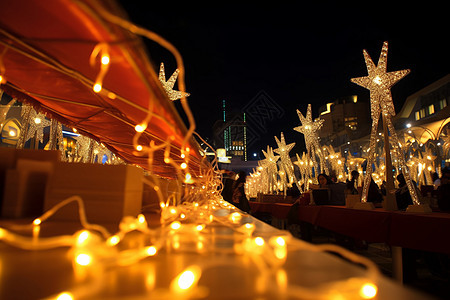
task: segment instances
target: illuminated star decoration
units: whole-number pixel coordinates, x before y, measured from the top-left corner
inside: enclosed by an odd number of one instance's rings
[[[292,144],[286,145],[286,144],[283,132],[281,132],[281,136],[279,141],[275,135],[275,139],[278,146],[278,149],[274,149],[274,151],[280,155],[281,163],[282,166],[285,171],[285,173],[288,177],[289,182],[289,186],[291,186],[293,182],[297,181],[296,180],[294,172],[294,167],[291,160],[289,156],[289,153],[295,145],[295,143],[290,143]]]
[[[271,147],[267,146],[267,151],[266,153],[263,149],[262,151],[266,159],[264,161],[264,165],[266,165],[268,170],[268,180],[269,192],[271,192],[275,191],[276,182],[277,176],[277,162],[280,157],[281,156],[275,156]]]
[[[350,79],[352,82],[361,86],[369,90],[370,92],[372,124],[369,153],[367,161],[367,167],[366,174],[364,181],[363,191],[361,201],[366,202],[372,170],[372,165],[374,157],[377,140],[376,136],[380,114],[384,116],[393,141],[397,146],[399,142],[391,118],[396,115],[392,99],[390,88],[411,71],[405,70],[390,72],[386,72],[387,66],[387,59],[388,43],[384,42],[377,66],[376,67],[366,50],[363,51],[368,73],[368,76],[355,78]],[[403,153],[399,157],[405,179],[414,204],[419,204],[418,197],[410,179],[409,171],[406,165]]]
[[[159,81],[160,81],[170,100],[174,101],[180,99],[184,96],[185,97],[187,97],[191,94],[187,93],[184,93],[180,91],[173,90],[173,88],[177,79],[179,72],[177,68],[170,78],[166,81],[165,71],[163,62],[162,64],[161,62],[159,73]]]
[[[316,153],[319,157],[320,165],[321,172],[329,174],[328,168],[325,163],[325,159],[320,146],[318,132],[321,128],[323,124],[324,120],[320,119],[312,120],[312,113],[311,104],[308,104],[306,116],[303,116],[301,112],[298,109],[297,112],[298,116],[302,125],[293,129],[303,134],[304,134],[305,143],[309,157],[314,164],[315,172],[315,178],[319,173],[317,162],[315,157]]]
[[[337,178],[340,182],[344,177],[345,172],[343,160],[340,152],[336,153],[332,145],[328,145],[330,146],[324,146],[324,150],[327,150],[329,155],[327,156],[329,160],[332,167],[332,169],[337,177]]]
[[[44,128],[50,126],[50,121],[46,119],[44,115],[40,113],[38,113],[34,110],[32,110],[31,113],[29,120],[29,127],[24,141],[25,142],[32,138],[36,135],[36,139],[40,141],[40,143],[44,143],[43,142],[44,133],[43,132]],[[25,126],[28,126],[26,123]]]
[[[311,169],[309,165],[309,159],[305,152],[303,152],[302,157],[301,159],[297,153],[296,154],[297,161],[294,162],[298,167],[300,171],[300,178],[298,181],[298,185],[300,192],[304,193],[303,192],[308,190],[309,188],[309,181],[311,178]],[[304,189],[302,189],[302,184],[304,187]]]
[[[87,163],[91,163],[92,157],[93,156],[94,142],[93,140],[86,136],[81,135],[77,135],[79,136],[75,137],[76,141],[76,161],[79,161]]]

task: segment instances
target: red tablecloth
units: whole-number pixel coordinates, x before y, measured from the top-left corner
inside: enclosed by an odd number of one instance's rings
[[[270,216],[280,219],[286,219],[290,209],[291,208],[293,204],[289,203],[271,203],[259,202],[249,201],[252,213],[268,213],[272,215]]]
[[[382,209],[366,210],[359,210],[336,206],[299,206],[299,210],[298,215],[300,220],[331,230],[338,233],[372,242],[384,242],[390,245],[414,249],[436,252],[446,253],[450,254],[450,239],[448,238],[450,227],[450,214],[435,212],[427,214],[411,213],[396,211],[386,211]]]

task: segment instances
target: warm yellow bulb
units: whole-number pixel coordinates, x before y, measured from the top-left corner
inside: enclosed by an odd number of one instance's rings
[[[107,55],[103,55],[101,58],[101,63],[104,65],[108,65],[110,62],[110,57]]]
[[[365,299],[371,299],[375,297],[377,293],[377,288],[374,284],[370,283],[367,283],[363,285],[360,290],[360,296]]]
[[[64,293],[60,293],[57,297],[56,300],[72,300],[74,299],[71,293],[67,292],[62,292]]]
[[[242,217],[240,213],[236,212],[234,212],[230,214],[229,218],[231,222],[236,223],[240,221]]]
[[[193,284],[197,281],[196,270],[187,270],[180,274],[177,281],[177,287],[182,290],[186,290],[193,286]]]
[[[151,246],[147,248],[147,251],[146,251],[149,256],[154,256],[157,252],[157,250],[155,246]]]
[[[41,220],[38,218],[34,220],[33,223],[35,225],[40,225],[41,224]]]
[[[120,242],[120,238],[116,235],[112,236],[108,239],[108,244],[112,246],[116,245]]]
[[[77,240],[77,244],[81,244],[85,242],[89,237],[89,235],[90,235],[88,231],[85,230],[81,232],[78,236]]]
[[[90,264],[92,260],[91,256],[87,254],[79,254],[76,258],[76,263],[83,266],[86,266]]]
[[[187,164],[184,162],[180,165],[181,169],[186,169],[187,168]]]
[[[194,181],[193,182],[192,177],[190,173],[186,173],[185,178],[185,183],[193,183]]]
[[[255,244],[259,246],[263,246],[265,242],[264,243],[264,239],[260,237],[256,237],[254,240]]]
[[[171,223],[170,227],[175,230],[177,230],[181,227],[181,223],[177,221],[175,221]]]
[[[34,120],[35,124],[39,124],[43,121],[39,118],[35,118]]]
[[[12,137],[16,136],[16,132],[12,130],[9,131],[9,136],[13,136]]]
[[[142,151],[143,148],[142,145],[137,145],[136,148],[137,151]]]
[[[199,225],[196,226],[196,230],[198,231],[202,231],[204,229],[204,225],[199,224]]]
[[[138,218],[138,222],[141,224],[144,224],[146,221],[146,219],[144,215],[143,214],[139,214],[137,220]]]
[[[252,229],[254,226],[254,225],[250,223],[247,223],[243,226],[248,229]]]
[[[93,90],[94,92],[99,93],[102,89],[102,85],[100,83],[96,83],[95,85],[94,83]]]
[[[143,132],[146,128],[147,126],[144,124],[139,124],[135,126],[135,131],[138,132]]]
[[[286,242],[284,238],[282,237],[277,237],[275,241],[276,241],[276,243],[280,246],[285,246],[286,244]]]

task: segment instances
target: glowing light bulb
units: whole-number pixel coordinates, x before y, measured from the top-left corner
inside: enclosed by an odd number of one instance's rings
[[[67,292],[62,292],[64,293],[60,293],[56,298],[56,300],[72,300],[74,299],[71,293]]]
[[[146,221],[145,216],[143,214],[139,214],[138,217],[138,221],[140,224],[144,224]]]
[[[107,55],[103,55],[101,58],[101,63],[104,65],[108,65],[110,62],[110,57]]]
[[[186,173],[185,178],[185,183],[193,183],[192,177],[190,173]]]
[[[16,136],[16,132],[12,130],[9,131],[9,136],[13,136],[12,137]]]
[[[90,255],[86,254],[79,254],[76,258],[75,260],[77,264],[84,266],[85,266],[89,265],[92,261],[92,259]]]
[[[370,299],[375,297],[377,293],[377,288],[374,284],[370,283],[367,283],[363,285],[360,290],[360,296],[365,299]]]
[[[95,85],[94,83],[93,90],[95,93],[99,93],[102,89],[102,85],[100,83],[96,83]]]
[[[135,126],[135,131],[138,132],[143,132],[146,128],[147,127],[146,124],[139,124]]]
[[[2,84],[6,83],[6,80],[4,76],[2,75],[0,75],[0,84]]]
[[[245,225],[244,223],[244,227],[248,229],[252,229],[254,226],[254,225],[250,223],[246,223]]]
[[[90,235],[88,231],[85,230],[83,231],[78,235],[77,240],[77,244],[81,244],[85,242],[89,237],[89,235]]]
[[[40,225],[41,224],[41,220],[38,218],[33,221],[33,225]]]
[[[259,246],[263,246],[265,242],[264,243],[264,239],[260,237],[256,237],[254,240],[255,244]]]
[[[170,287],[172,291],[177,292],[185,292],[189,289],[196,285],[201,276],[201,271],[200,267],[196,266],[191,266],[180,274],[171,282]]]
[[[170,226],[173,230],[177,230],[181,228],[181,223],[177,221],[173,221],[175,222],[172,222]]]
[[[180,165],[181,169],[186,169],[187,168],[187,164],[184,162]]]
[[[150,256],[154,256],[157,252],[157,250],[155,246],[151,246],[147,248],[146,253]]]
[[[196,226],[196,230],[198,231],[202,231],[204,229],[204,225],[199,224],[199,225]]]
[[[276,241],[276,243],[280,246],[285,246],[286,244],[286,242],[284,238],[282,237],[277,237],[275,241]]]
[[[35,124],[39,124],[43,121],[39,118],[35,118],[34,120]]]
[[[108,239],[108,244],[112,246],[116,245],[120,242],[120,238],[116,235],[112,236]]]
[[[171,159],[167,157],[165,159],[164,157],[164,162],[168,164],[170,163]]]

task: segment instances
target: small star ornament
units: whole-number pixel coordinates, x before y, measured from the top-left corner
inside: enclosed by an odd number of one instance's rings
[[[174,90],[173,89],[179,73],[179,71],[177,68],[170,78],[166,81],[165,71],[163,62],[162,64],[161,62],[159,73],[159,81],[160,81],[170,100],[174,101],[180,99],[184,96],[185,97],[187,97],[191,94],[183,92]]]
[[[308,104],[306,116],[304,116],[298,109],[297,112],[298,116],[302,125],[293,129],[305,135],[304,136],[307,151],[309,156],[314,165],[316,172],[318,172],[318,166],[315,159],[316,153],[319,158],[321,171],[327,174],[329,173],[328,169],[325,163],[325,159],[320,146],[319,137],[318,133],[322,126],[324,121],[323,119],[312,120],[312,113],[311,104]]]

